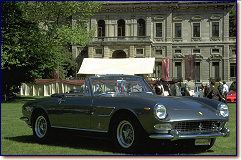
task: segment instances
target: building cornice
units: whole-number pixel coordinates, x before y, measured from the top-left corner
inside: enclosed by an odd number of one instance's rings
[[[206,9],[210,8],[213,9],[225,9],[229,8],[233,6],[235,2],[229,1],[107,1],[103,3],[101,10],[101,12],[126,11],[143,11],[163,9],[173,10],[176,9],[196,9],[202,7]]]

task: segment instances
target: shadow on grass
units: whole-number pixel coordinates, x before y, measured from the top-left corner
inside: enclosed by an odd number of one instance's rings
[[[59,134],[51,139],[44,143],[44,145],[51,146],[58,146],[71,148],[78,149],[83,149],[95,151],[111,152],[115,154],[116,155],[125,155],[125,153],[121,153],[116,149],[111,141],[105,137],[99,138],[92,138],[73,135],[63,135]],[[172,143],[165,143],[165,144],[160,141],[149,141],[138,150],[140,151],[130,154],[131,155],[136,155],[140,156],[151,155],[192,155],[200,153],[200,151],[194,150],[193,149],[180,147],[179,145]],[[39,144],[34,138],[33,136],[18,136],[16,137],[5,137],[5,140],[6,139],[18,142],[25,143]],[[211,150],[209,150],[205,152],[214,152]]]

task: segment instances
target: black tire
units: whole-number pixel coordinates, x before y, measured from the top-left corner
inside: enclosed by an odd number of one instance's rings
[[[34,115],[33,116],[33,120],[32,125],[33,135],[36,140],[41,143],[44,142],[49,138],[50,134],[50,124],[47,116],[44,112],[40,112]]]
[[[114,121],[111,132],[112,136],[112,138],[116,147],[118,150],[119,151],[127,153],[132,153],[138,151],[139,148],[143,143],[146,137],[145,138],[144,130],[141,126],[139,122],[137,121],[135,117],[128,115],[121,115],[114,119]]]

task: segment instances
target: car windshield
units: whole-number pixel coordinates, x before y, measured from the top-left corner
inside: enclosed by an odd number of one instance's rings
[[[140,77],[119,76],[118,76],[106,76],[102,77],[95,77],[90,79],[94,96],[125,96],[141,94],[153,94],[152,90],[151,89],[147,83]]]

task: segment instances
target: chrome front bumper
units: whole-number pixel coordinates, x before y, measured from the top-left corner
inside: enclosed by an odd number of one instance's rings
[[[150,138],[155,139],[169,139],[173,141],[175,140],[182,139],[190,139],[207,138],[224,137],[225,137],[229,136],[230,130],[227,128],[223,128],[221,132],[217,133],[207,134],[202,134],[184,135],[180,134],[177,130],[172,130],[171,129],[170,134],[152,134],[148,137]]]

